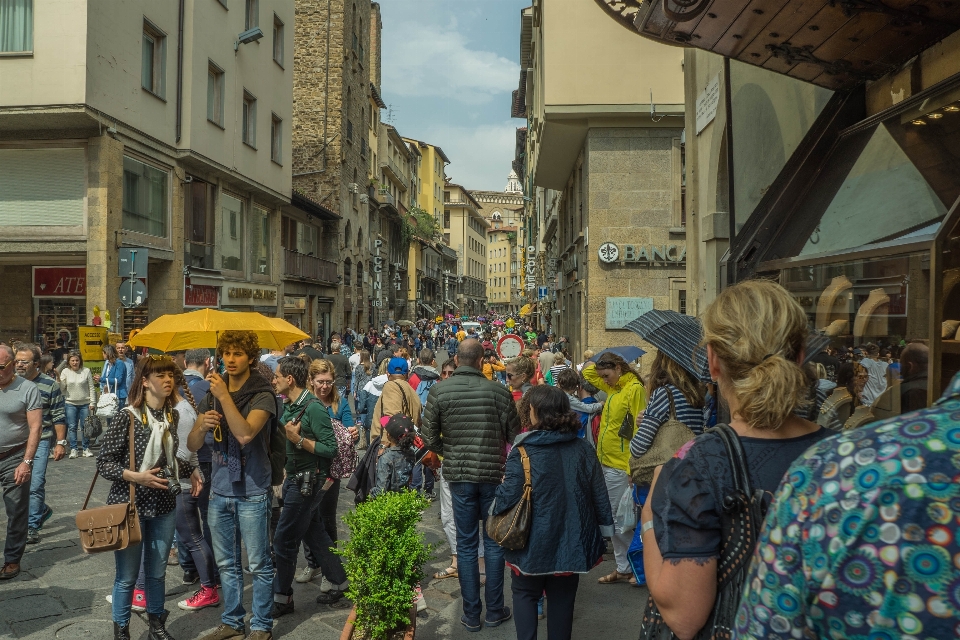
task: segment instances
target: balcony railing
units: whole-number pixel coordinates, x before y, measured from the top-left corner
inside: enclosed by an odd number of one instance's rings
[[[338,263],[285,249],[284,250],[284,275],[333,284],[337,281]]]
[[[378,201],[382,204],[388,204],[396,209],[396,200],[392,194],[389,191],[381,189],[377,197]]]
[[[383,169],[390,173],[394,180],[395,180],[400,184],[403,191],[406,191],[408,183],[406,177],[397,164],[391,159],[382,159],[380,164]]]
[[[441,276],[440,273],[440,269],[436,268],[431,268],[427,267],[424,271],[426,277],[439,281]]]

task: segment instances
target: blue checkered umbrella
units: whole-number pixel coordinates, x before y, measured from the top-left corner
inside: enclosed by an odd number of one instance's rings
[[[625,328],[631,330],[644,340],[656,347],[659,351],[679,364],[697,378],[708,383],[710,378],[705,347],[698,346],[703,336],[702,326],[699,319],[670,310],[659,310],[655,309],[644,314],[627,324]]]

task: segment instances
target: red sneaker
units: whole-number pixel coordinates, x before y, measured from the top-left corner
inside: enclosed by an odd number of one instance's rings
[[[131,607],[131,610],[135,612],[141,613],[146,611],[146,596],[144,590],[135,589],[133,595]]]
[[[207,607],[220,605],[220,597],[216,588],[210,587],[201,587],[201,589],[195,592],[193,596],[185,600],[178,602],[178,607],[183,610],[188,611],[193,611],[202,609]]]

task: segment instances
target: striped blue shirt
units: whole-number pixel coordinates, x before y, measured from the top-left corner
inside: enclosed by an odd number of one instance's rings
[[[658,387],[651,395],[639,426],[630,444],[630,451],[632,456],[640,458],[651,446],[659,428],[670,418],[670,406],[666,390],[672,391],[676,413],[676,418],[692,430],[695,435],[700,435],[703,431],[704,420],[703,409],[699,407],[693,407],[678,388],[669,384],[662,387]]]

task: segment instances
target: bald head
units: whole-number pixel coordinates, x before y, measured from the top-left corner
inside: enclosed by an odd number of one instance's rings
[[[907,345],[901,353],[900,360],[902,376],[906,378],[926,373],[929,359],[929,350],[928,346],[921,343],[912,343]]]
[[[479,340],[470,338],[461,342],[457,350],[457,362],[458,366],[467,366],[479,369],[481,365],[484,351],[483,347]]]

